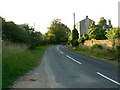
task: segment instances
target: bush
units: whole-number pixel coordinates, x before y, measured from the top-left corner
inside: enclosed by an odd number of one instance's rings
[[[116,53],[114,55],[114,59],[115,59],[120,62],[120,46],[116,46]]]
[[[32,48],[34,48],[40,45],[42,45],[43,41],[43,36],[41,32],[34,31],[36,30],[30,26],[26,24],[22,24],[20,25],[16,24],[12,21],[6,22],[3,18],[2,23],[2,40],[8,40],[14,43],[25,44],[31,49]]]
[[[92,46],[91,49],[103,49],[102,45],[96,44]]]

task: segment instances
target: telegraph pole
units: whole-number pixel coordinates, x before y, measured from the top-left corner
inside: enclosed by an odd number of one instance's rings
[[[73,17],[74,23],[74,30],[75,28],[75,13],[73,13]]]
[[[34,24],[34,31],[35,29],[35,22]]]

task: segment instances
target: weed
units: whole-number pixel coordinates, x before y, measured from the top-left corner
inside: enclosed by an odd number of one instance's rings
[[[75,50],[80,52],[81,53],[86,55],[91,56],[102,58],[110,60],[119,61],[120,61],[119,59],[120,59],[119,55],[120,57],[120,49],[118,46],[116,49],[112,48],[102,48],[102,46],[100,45],[95,45],[91,48],[89,48],[84,46],[80,46],[75,49]]]
[[[39,65],[40,60],[41,60],[44,53],[44,52],[48,46],[41,46],[31,50],[28,50],[26,46],[22,44],[21,45],[17,44],[15,44],[8,42],[3,42],[3,49],[2,64],[2,87],[5,88],[11,87],[11,86],[17,78],[18,78],[23,75],[27,72],[32,69],[38,65]]]

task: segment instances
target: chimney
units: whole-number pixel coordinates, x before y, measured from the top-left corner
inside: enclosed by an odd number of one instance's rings
[[[88,17],[89,16],[86,16],[86,20]]]
[[[108,23],[108,24],[111,28],[112,27],[111,20],[109,18]]]

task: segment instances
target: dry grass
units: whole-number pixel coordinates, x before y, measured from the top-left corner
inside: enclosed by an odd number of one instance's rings
[[[116,61],[115,57],[116,51],[115,49],[110,48],[106,48],[100,49],[96,48],[92,49],[85,46],[79,46],[78,48],[77,46],[75,50],[86,55],[91,56],[102,58],[110,60],[115,60]]]
[[[44,52],[48,46],[41,46],[36,48],[32,50],[28,50],[26,46],[27,45],[20,44],[22,45],[18,44],[14,44],[10,42],[3,42],[3,46],[2,50],[3,48],[2,63],[2,88],[7,88],[11,86],[17,78],[18,78],[23,75],[30,70],[37,66],[42,58],[42,57],[44,53]]]

